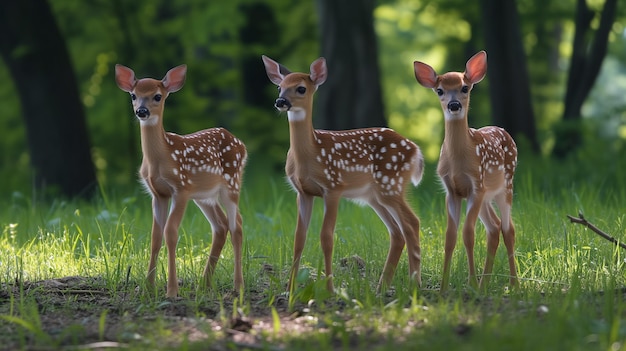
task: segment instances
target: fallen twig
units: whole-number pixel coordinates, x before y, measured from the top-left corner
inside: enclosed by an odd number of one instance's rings
[[[581,212],[579,212],[578,217],[574,217],[569,215],[567,215],[571,222],[581,224],[587,227],[605,239],[619,246],[624,249],[626,249],[626,244],[620,241],[615,238],[604,232],[588,221],[586,220]]]

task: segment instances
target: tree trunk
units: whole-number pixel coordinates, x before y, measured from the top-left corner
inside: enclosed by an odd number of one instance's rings
[[[0,1],[0,30],[3,34],[0,43],[0,52],[14,81],[20,97],[32,165],[34,170],[36,189],[57,192],[69,197],[79,196],[86,197],[90,195],[96,184],[95,170],[92,161],[84,113],[80,99],[77,84],[64,41],[54,19],[48,4],[45,0]]]
[[[483,21],[488,57],[488,74],[493,120],[495,124],[504,128],[513,136],[523,135],[526,139],[534,152],[539,152],[539,144],[537,140],[534,112],[531,103],[529,76],[526,64],[526,57],[523,47],[518,11],[514,0],[481,0],[481,9],[484,19],[489,19]]]
[[[575,21],[575,32],[573,42],[573,50],[568,75],[567,87],[564,104],[563,122],[556,131],[556,144],[553,151],[555,156],[562,158],[566,156],[577,147],[582,144],[581,117],[582,106],[589,94],[595,82],[607,52],[608,39],[615,17],[617,0],[606,0],[602,11],[598,28],[593,36],[593,43],[589,42],[592,21],[594,17],[593,11],[589,9],[585,0],[578,0]]]
[[[251,106],[264,109],[272,105],[267,102],[272,101],[276,98],[276,93],[267,94],[265,89],[268,83],[267,76],[264,70],[259,70],[259,58],[261,54],[257,48],[260,46],[271,48],[276,39],[276,33],[280,32],[271,8],[266,4],[262,3],[240,4],[240,10],[245,16],[245,25],[239,29],[239,37],[244,50],[241,60],[241,71],[243,90],[243,98],[246,106]],[[276,57],[271,53],[266,53],[272,57]],[[257,18],[263,18],[263,21],[258,21]]]
[[[326,0],[317,0],[321,32],[321,50],[328,63],[328,79],[317,93],[313,123],[318,127],[328,129],[347,129],[386,125],[380,82],[380,75],[377,54],[377,43],[373,23],[373,12],[375,1],[371,0],[348,1]]]

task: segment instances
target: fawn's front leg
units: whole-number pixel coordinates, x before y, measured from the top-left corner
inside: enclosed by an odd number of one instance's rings
[[[447,290],[449,283],[451,263],[453,252],[456,245],[458,228],[460,216],[462,198],[448,194],[446,197],[447,215],[447,224],[445,241],[444,252],[444,264],[440,291],[444,292]]]
[[[178,229],[185,211],[187,203],[187,199],[174,196],[172,202],[169,216],[165,226],[165,239],[167,248],[168,260],[168,266],[167,289],[166,296],[169,298],[175,298],[178,293],[178,283],[176,269],[176,248],[178,240]]]
[[[466,249],[469,271],[468,284],[474,288],[478,288],[478,282],[476,274],[474,255],[475,235],[475,228],[479,213],[484,200],[484,193],[476,191],[472,196],[469,196],[467,202],[466,217],[464,225],[462,229],[464,245]]]
[[[334,292],[332,269],[332,260],[334,241],[334,232],[338,211],[340,197],[333,194],[327,194],[324,198],[324,215],[321,233],[320,236],[321,247],[324,255],[324,259],[325,273],[327,281],[327,288],[329,292]]]
[[[307,231],[310,221],[312,213],[314,197],[299,192],[297,196],[298,206],[298,214],[294,242],[294,254],[293,261],[290,273],[290,277],[288,286],[288,290],[291,294],[295,287],[295,281],[298,273],[302,252],[305,244]]]
[[[165,197],[161,197],[157,195],[153,195],[152,203],[153,219],[151,238],[151,245],[150,258],[147,276],[147,282],[150,288],[155,290],[156,265],[162,245],[164,228],[167,220],[168,203],[169,199]]]

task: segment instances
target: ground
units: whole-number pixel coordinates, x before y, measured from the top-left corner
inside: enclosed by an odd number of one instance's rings
[[[203,345],[202,349],[217,350],[245,349],[282,350],[287,342],[308,343],[305,337],[314,333],[328,333],[334,323],[329,321],[315,310],[317,306],[304,303],[296,304],[290,308],[288,298],[280,296],[269,302],[263,286],[251,288],[241,300],[236,293],[227,293],[217,298],[209,297],[205,294],[176,299],[150,298],[138,288],[125,288],[113,289],[107,286],[104,279],[97,277],[73,276],[34,282],[1,284],[0,289],[0,351],[20,348],[34,350],[77,349],[102,349],[150,346],[157,345],[167,348],[177,348],[184,344]],[[366,328],[355,327],[346,335],[344,328],[341,337],[330,336],[330,345],[335,344],[339,347],[357,347],[365,341],[370,345],[381,343],[380,334]],[[337,312],[335,318],[343,319],[352,318],[341,313],[344,303],[341,299],[332,299],[324,304],[326,313],[330,309]],[[360,268],[364,261],[356,256],[342,260],[342,265],[353,263]]]
[[[162,337],[163,341],[174,346],[185,341],[196,342],[218,338],[211,346],[211,350],[225,350],[230,345],[236,345],[240,348],[257,348],[271,337],[279,339],[281,334],[297,334],[317,330],[320,326],[316,319],[300,311],[289,313],[286,299],[276,299],[274,306],[280,320],[280,332],[275,332],[275,320],[263,294],[252,291],[245,298],[251,304],[247,315],[243,316],[236,312],[227,317],[220,313],[220,305],[216,302],[199,303],[183,299],[163,300],[156,306],[145,306],[131,293],[112,294],[98,278],[82,277],[66,277],[16,285],[3,285],[0,291],[0,314],[9,315],[12,304],[18,310],[20,296],[26,296],[38,310],[30,316],[38,316],[41,325],[31,327],[39,329],[26,338],[28,343],[27,348],[48,349],[40,343],[48,341],[62,345],[80,345],[90,349],[96,349],[140,342],[144,335],[148,338]],[[0,349],[11,349],[19,347],[20,338],[17,323],[9,323],[5,320],[0,320],[0,334],[4,335]],[[232,311],[233,302],[239,299],[227,295],[222,302],[224,311]],[[143,329],[156,327],[164,329],[158,332]],[[20,316],[25,320],[30,319],[26,311]]]

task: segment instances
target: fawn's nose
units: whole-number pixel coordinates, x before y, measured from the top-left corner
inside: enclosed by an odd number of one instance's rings
[[[448,103],[448,109],[453,112],[461,110],[462,106],[460,102],[458,101],[452,101]]]
[[[275,103],[275,107],[279,109],[287,109],[291,108],[291,104],[286,98],[280,97],[278,98],[277,98]]]
[[[137,117],[142,118],[147,118],[149,115],[149,110],[145,107],[142,106],[137,109],[135,113]]]

